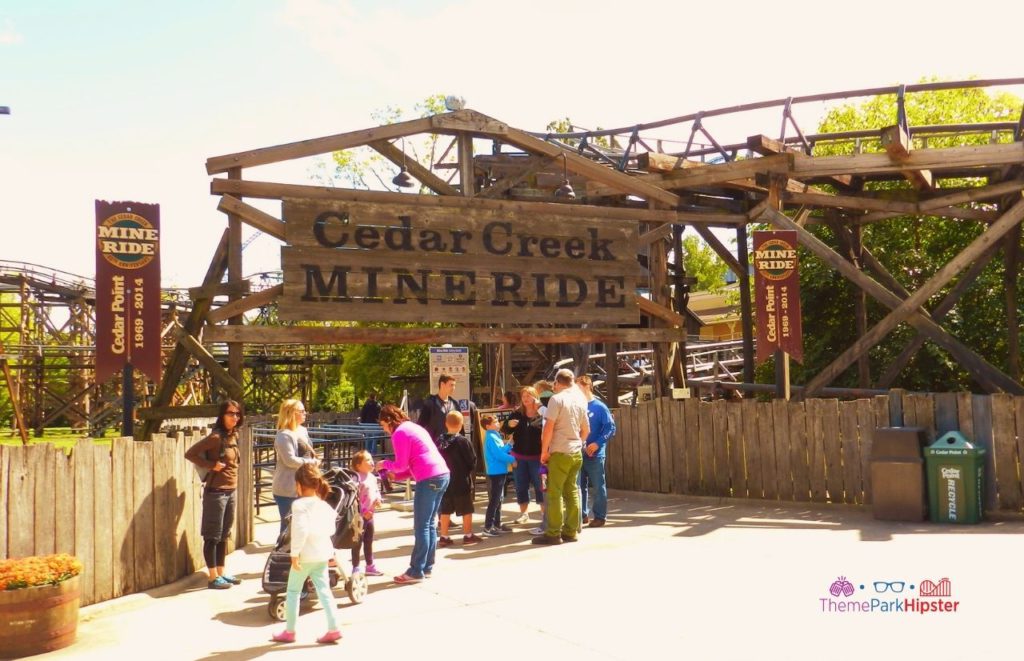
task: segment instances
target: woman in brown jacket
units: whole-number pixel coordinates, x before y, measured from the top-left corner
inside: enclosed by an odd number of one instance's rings
[[[227,589],[240,583],[240,579],[224,573],[226,550],[226,541],[233,528],[235,508],[235,494],[238,481],[239,454],[238,441],[238,431],[244,419],[243,409],[239,403],[233,400],[226,400],[220,405],[219,414],[209,435],[196,443],[186,452],[185,457],[201,468],[208,470],[204,481],[201,534],[204,540],[204,558],[207,565],[210,589]]]

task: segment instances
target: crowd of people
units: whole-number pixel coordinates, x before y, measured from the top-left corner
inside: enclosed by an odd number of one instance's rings
[[[462,411],[453,396],[456,379],[446,374],[439,376],[437,394],[425,399],[415,423],[395,404],[380,404],[372,392],[360,412],[361,423],[377,423],[390,437],[394,458],[376,462],[366,449],[354,454],[352,465],[358,487],[358,506],[363,525],[362,541],[351,550],[353,571],[382,576],[373,559],[374,513],[382,500],[375,471],[392,479],[413,479],[413,545],[407,569],[393,578],[398,585],[417,583],[433,575],[437,548],[452,546],[452,514],[461,518],[462,545],[472,545],[483,541],[473,530],[475,478],[478,466],[476,424],[482,430],[482,461],[487,481],[487,503],[481,535],[494,538],[515,531],[501,519],[506,483],[511,472],[519,515],[511,523],[530,524],[530,494],[541,511],[542,524],[531,530],[535,546],[576,542],[583,525],[594,529],[607,523],[608,501],[604,469],[605,447],[615,433],[615,423],[607,406],[594,395],[591,379],[561,368],[552,382],[542,381],[502,395],[500,410],[511,410],[502,423],[495,414],[478,415],[474,404]],[[291,525],[291,570],[288,577],[285,630],[273,636],[275,642],[294,642],[300,594],[309,577],[324,608],[328,629],[316,642],[330,644],[340,639],[328,582],[328,562],[334,558],[331,536],[335,531],[335,511],[323,501],[329,491],[305,425],[305,408],[299,399],[283,401],[277,419],[273,492],[281,520],[281,531]],[[203,550],[211,589],[227,589],[241,581],[224,571],[226,540],[233,524],[239,457],[237,438],[245,414],[237,401],[224,402],[211,434],[188,449],[186,457],[205,473],[202,521]]]

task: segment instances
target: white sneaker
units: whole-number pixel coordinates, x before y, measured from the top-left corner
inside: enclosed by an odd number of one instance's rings
[[[514,523],[519,524],[524,524],[529,523],[530,519],[528,512],[523,512],[519,517],[514,520]]]
[[[545,529],[541,527],[536,527],[538,528],[534,528],[529,531],[531,535],[537,536],[545,534]]]

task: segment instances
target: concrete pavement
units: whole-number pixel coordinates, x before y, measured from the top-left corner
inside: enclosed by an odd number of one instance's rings
[[[226,591],[207,590],[205,577],[198,573],[169,586],[83,608],[77,643],[69,648],[34,659],[214,659],[231,661],[261,658],[438,658],[535,659],[539,658],[636,659],[651,655],[701,659],[759,659],[968,658],[1016,649],[1016,588],[1024,577],[1024,520],[1010,520],[963,526],[877,522],[863,508],[766,504],[613,492],[608,526],[584,530],[578,543],[545,548],[531,545],[527,526],[514,526],[518,531],[474,546],[441,549],[433,578],[416,585],[395,586],[390,577],[405,570],[411,546],[411,513],[394,510],[377,514],[376,562],[389,576],[370,579],[370,593],[361,605],[352,605],[342,589],[335,591],[344,637],[338,645],[316,645],[326,626],[317,606],[304,610],[298,624],[298,642],[283,646],[268,639],[284,626],[269,619],[259,579],[278,526],[275,519],[259,520],[255,543],[230,555],[227,569],[245,581]],[[958,601],[956,612],[910,613],[897,605],[908,598],[922,602]],[[949,598],[919,598],[922,581],[938,584],[943,577],[951,587]],[[843,576],[853,593],[835,596],[828,590]],[[505,522],[518,514],[514,505],[505,504]],[[338,552],[348,569],[347,552]],[[485,503],[478,501],[478,522]]]

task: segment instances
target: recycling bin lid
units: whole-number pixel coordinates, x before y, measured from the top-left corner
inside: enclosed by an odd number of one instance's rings
[[[963,434],[958,431],[949,431],[942,435],[933,443],[925,449],[926,454],[932,456],[946,454],[960,455],[965,454],[974,454],[979,455],[985,453],[985,449],[969,441]]]

